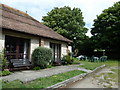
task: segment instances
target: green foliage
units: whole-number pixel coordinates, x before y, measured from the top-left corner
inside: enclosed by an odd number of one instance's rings
[[[81,63],[79,59],[78,58],[74,58],[73,56],[73,60],[74,60],[72,64],[80,64]]]
[[[120,35],[120,2],[115,3],[112,7],[108,7],[110,8],[104,10],[98,17],[97,15],[97,19],[94,20],[94,25],[93,23],[94,28],[93,26],[91,33],[93,34],[93,38],[95,42],[94,45],[95,43],[96,47],[100,49],[100,48],[103,49],[104,49],[109,52],[115,52],[116,55],[117,53],[119,58],[120,58],[119,54],[120,48],[119,49],[120,43],[120,39],[119,41]]]
[[[71,56],[66,55],[66,57],[65,55],[62,59],[63,63],[64,64],[68,65],[66,64],[72,64],[74,60]]]
[[[42,68],[38,67],[34,67],[33,70],[40,70]]]
[[[0,76],[5,76],[11,74],[11,72],[9,71],[0,71]]]
[[[0,52],[0,69],[1,67],[3,71],[6,67],[7,68],[8,65],[7,60],[4,55],[4,51]]]
[[[47,68],[52,68],[53,66],[52,65],[48,65]]]
[[[49,27],[51,28],[58,33],[69,39],[73,41],[74,43],[72,44],[74,49],[77,49],[79,45],[80,47],[81,45],[81,44],[85,38],[86,37],[85,33],[86,33],[88,29],[84,27],[85,25],[85,21],[84,23],[83,18],[81,10],[79,8],[75,8],[71,9],[70,7],[66,6],[59,8],[57,7],[52,10],[46,14],[48,15],[46,16],[45,16],[41,19],[43,20],[43,24],[44,24]]]
[[[46,68],[52,61],[51,62],[52,58],[52,53],[51,49],[40,47],[39,47],[35,49],[32,54],[32,61],[35,67],[36,66],[37,66],[41,68]]]

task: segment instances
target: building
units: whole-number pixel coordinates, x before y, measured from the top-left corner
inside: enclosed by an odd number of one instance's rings
[[[63,55],[67,55],[68,53],[68,46],[72,41],[66,38],[55,32],[51,29],[44,25],[43,25],[38,21],[33,18],[27,14],[14,8],[8,6],[3,4],[0,4],[0,22],[1,20],[0,29],[0,51],[2,51],[5,47],[5,55],[6,55],[8,60],[12,62],[14,65],[19,66],[26,65],[30,63],[31,61],[31,55],[34,49],[40,46],[43,47],[50,48],[52,49],[54,54],[53,57],[55,62],[59,61]]]

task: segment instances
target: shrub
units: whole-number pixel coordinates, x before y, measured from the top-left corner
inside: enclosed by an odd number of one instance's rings
[[[40,70],[40,67],[34,67],[33,70]]]
[[[80,60],[77,58],[73,57],[73,63],[71,64],[80,64]]]
[[[47,48],[39,47],[35,49],[32,54],[32,61],[34,66],[37,66],[41,68],[46,68],[52,61],[51,62],[52,58],[52,50]]]
[[[62,60],[62,64],[66,64],[64,65],[68,64],[72,64],[74,60],[73,58],[67,55],[63,57]]]
[[[68,52],[68,56],[71,56],[71,58],[73,54],[72,53],[72,52]]]
[[[7,60],[4,55],[4,49],[1,53],[0,51],[0,70],[2,68],[3,71],[6,67],[7,68],[8,65]]]
[[[0,71],[0,76],[5,76],[11,74],[11,72],[9,71]]]
[[[48,65],[47,68],[52,68],[53,66],[52,65]]]

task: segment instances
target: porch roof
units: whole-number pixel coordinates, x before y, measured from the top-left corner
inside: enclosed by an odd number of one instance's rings
[[[67,42],[72,42],[72,41],[55,32],[53,30],[42,24],[38,21],[32,17],[28,15],[29,14],[23,12],[16,9],[3,4],[0,4],[0,12],[2,12],[2,14],[0,14],[0,18],[2,19],[2,24],[0,24],[0,27],[5,28],[12,30],[21,32],[30,34],[39,36],[53,39]]]

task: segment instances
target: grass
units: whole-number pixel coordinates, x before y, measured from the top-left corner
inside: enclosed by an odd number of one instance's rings
[[[120,61],[116,60],[108,60],[105,62],[100,62],[106,65],[107,67],[118,66],[118,65],[120,62]]]
[[[85,61],[81,61],[81,65],[82,63],[83,65],[78,66],[89,70],[93,70],[98,67],[102,65],[103,65],[103,63],[97,62],[91,62]]]
[[[80,64],[80,60],[76,58],[73,58],[74,60],[72,64]]]
[[[116,73],[118,73],[118,69],[112,69],[110,70]]]
[[[10,82],[4,82],[3,80],[2,85],[2,87],[5,88],[9,88],[7,87],[12,88],[46,88],[47,87],[55,84],[61,82],[70,78],[76,76],[80,74],[85,73],[84,71],[74,70],[75,71],[71,71],[59,74],[48,77],[36,79],[36,80],[26,83],[23,83],[17,80]]]
[[[79,67],[82,67],[86,69],[93,70],[98,67],[105,64],[107,67],[118,66],[118,63],[120,63],[120,61],[116,60],[108,60],[104,62],[92,62],[84,61],[76,60],[75,59],[74,64],[77,63],[75,64],[79,63],[84,65],[80,65]]]
[[[96,77],[96,79],[101,77],[102,76],[104,77],[101,79],[99,79],[99,81],[102,85],[103,83],[103,86],[108,88],[112,87],[112,83],[110,82],[115,82],[116,85],[118,85],[118,73],[114,73],[108,72],[110,73],[105,72],[107,73],[102,73],[99,75],[94,76],[95,79]],[[104,82],[105,83],[109,84],[106,86],[104,86]]]

